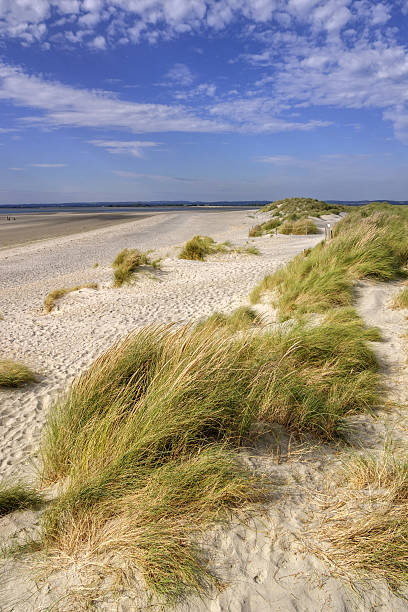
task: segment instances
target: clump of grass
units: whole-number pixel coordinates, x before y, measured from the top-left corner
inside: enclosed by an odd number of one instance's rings
[[[395,309],[408,309],[408,286],[402,289],[395,297],[392,303],[392,308]]]
[[[255,290],[251,299],[258,299],[263,289],[273,289],[277,295],[277,305],[282,316],[286,317],[296,313],[300,314],[308,312],[326,312],[332,308],[352,305],[352,288],[355,281],[362,278],[374,278],[380,280],[390,280],[404,273],[404,268],[408,261],[408,245],[405,239],[407,221],[397,213],[391,211],[374,213],[364,216],[364,210],[351,214],[335,226],[334,240],[318,244],[307,256],[303,253],[294,258],[286,267],[280,269],[263,283],[263,287]]]
[[[314,222],[306,218],[302,218],[294,222],[290,221],[285,221],[278,229],[279,233],[284,234],[302,235],[311,234],[318,234],[319,230]]]
[[[263,231],[262,224],[258,224],[249,229],[249,237],[258,237],[263,235]]]
[[[84,288],[93,289],[98,289],[98,283],[88,283],[90,284],[78,285],[73,287],[57,289],[50,292],[45,298],[44,303],[45,310],[48,314],[54,309],[56,301],[69,293],[77,291]]]
[[[227,327],[233,332],[246,330],[253,325],[258,325],[262,322],[255,311],[249,307],[243,306],[236,309],[228,315],[224,313],[218,312],[214,313],[204,321],[198,324],[201,326],[205,325]]]
[[[219,253],[235,252],[242,254],[247,254],[260,255],[258,250],[255,246],[251,245],[243,247],[233,247],[230,241],[226,241],[222,243],[216,243],[210,236],[200,236],[195,236],[185,244],[179,254],[179,259],[184,259],[200,261],[204,261],[207,256]]]
[[[25,365],[21,363],[6,359],[0,359],[0,387],[19,387],[32,382],[36,382],[36,376],[32,370]]]
[[[141,266],[149,266],[156,269],[160,264],[161,259],[153,259],[149,256],[150,252],[144,252],[137,249],[130,249],[126,248],[119,252],[114,260],[112,265],[114,269],[114,287],[120,287],[125,283],[129,283],[136,272]]]
[[[43,496],[32,487],[22,483],[12,484],[0,483],[0,517],[18,510],[36,509],[43,503]]]
[[[366,494],[362,499],[359,507],[349,508],[339,516],[329,520],[324,531],[324,535],[333,548],[331,556],[341,564],[364,573],[371,578],[376,577],[385,579],[391,588],[397,592],[408,580],[407,550],[408,534],[408,462],[406,457],[398,458],[388,444],[382,456],[368,455],[356,455],[345,467],[344,475],[347,484],[353,488],[365,490]]]

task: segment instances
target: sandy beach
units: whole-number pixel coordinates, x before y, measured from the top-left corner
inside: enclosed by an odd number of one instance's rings
[[[260,256],[233,253],[214,256],[203,262],[177,259],[180,245],[196,234],[208,235],[219,241],[230,240],[234,245],[243,246],[248,242],[248,230],[260,216],[248,211],[199,212],[188,210],[143,216],[121,223],[115,218],[106,228],[94,224],[92,231],[74,234],[76,221],[68,222],[67,235],[0,250],[0,327],[1,355],[23,361],[40,375],[40,382],[20,390],[0,390],[0,478],[35,478],[38,445],[49,406],[74,378],[117,339],[146,324],[196,321],[216,311],[228,312],[248,302],[248,295],[257,282],[307,248],[314,247],[322,238],[322,234],[309,236],[264,236],[253,240],[260,252]],[[286,482],[262,518],[216,531],[211,537],[216,563],[229,586],[211,599],[185,603],[179,611],[245,612],[388,611],[401,612],[408,609],[407,603],[395,596],[383,582],[354,584],[352,589],[304,536],[304,526],[318,509],[318,495],[328,494],[327,476],[339,463],[337,448],[321,445],[304,454],[280,428],[276,432],[260,438],[259,447],[246,455],[245,460],[255,470],[269,473]],[[380,355],[390,394],[406,402],[407,377],[404,371],[405,316],[387,306],[398,285],[378,286],[364,282],[357,288],[358,308],[366,321],[381,328],[385,336]],[[37,611],[46,609],[81,610],[80,604],[59,604],[69,589],[74,593],[81,583],[73,567],[41,584],[25,561],[6,560],[0,570],[0,611],[5,612]],[[132,285],[112,289],[112,260],[124,246],[150,250],[163,259],[161,269],[151,274],[140,274]],[[397,414],[374,420],[367,416],[357,419],[361,435],[373,447],[380,445],[384,428],[403,435],[405,415]],[[38,525],[38,516],[28,510],[0,520],[0,530],[4,541],[9,542]],[[61,299],[52,313],[44,315],[43,300],[50,290],[92,282],[99,282],[99,290],[83,289]],[[102,596],[93,610],[148,610],[142,595],[139,603],[125,592],[118,602]],[[270,309],[262,304],[257,307],[260,312],[268,313]],[[287,458],[277,461],[277,453]]]

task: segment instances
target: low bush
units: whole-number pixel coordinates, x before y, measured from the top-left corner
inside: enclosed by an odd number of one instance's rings
[[[45,310],[48,314],[54,309],[56,301],[66,295],[73,292],[78,291],[85,288],[92,289],[98,289],[98,283],[88,283],[88,284],[73,286],[75,287],[57,289],[50,292],[45,298],[44,303]]]
[[[0,387],[19,387],[32,382],[36,382],[36,376],[33,371],[23,364],[12,360],[4,359],[0,359]]]

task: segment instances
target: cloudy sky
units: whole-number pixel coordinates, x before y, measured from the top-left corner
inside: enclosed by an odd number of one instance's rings
[[[72,201],[188,199],[201,200],[274,199],[297,194],[330,199],[408,199],[408,0],[82,0],[0,0],[0,203]]]

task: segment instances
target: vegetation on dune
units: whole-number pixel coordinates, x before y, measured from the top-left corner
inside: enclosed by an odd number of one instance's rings
[[[217,313],[197,325],[148,327],[136,332],[101,356],[51,409],[41,449],[44,484],[64,483],[59,496],[44,514],[44,544],[51,552],[72,558],[85,554],[104,555],[104,571],[117,575],[118,565],[108,559],[118,554],[124,581],[137,567],[155,597],[169,605],[188,592],[202,593],[217,581],[200,547],[207,529],[217,522],[267,499],[272,484],[248,471],[242,464],[238,448],[250,442],[257,423],[280,424],[297,435],[308,434],[329,442],[346,436],[349,415],[373,409],[378,403],[379,381],[378,364],[369,343],[382,339],[377,329],[365,327],[352,306],[352,284],[359,278],[391,279],[403,274],[408,261],[407,216],[382,204],[355,211],[336,226],[333,239],[299,255],[289,265],[264,279],[251,295],[254,302],[265,292],[272,289],[282,318],[293,317],[287,325],[263,328],[253,309],[241,306],[229,315]],[[402,520],[403,504],[406,512],[406,468],[377,469],[369,460],[353,472],[363,488],[377,478],[378,486],[396,491],[386,519],[375,511],[356,524],[338,522],[329,538],[334,549],[347,553],[351,566],[381,572],[393,586],[402,577],[401,568],[406,549],[406,518]],[[210,237],[195,236],[190,242],[188,255],[200,259],[212,253],[233,248],[228,242],[218,246]],[[308,313],[323,313],[318,323],[309,321]],[[128,254],[121,253],[116,265],[120,267]],[[390,560],[392,546],[396,552],[394,560]],[[381,551],[381,565],[376,550]]]
[[[392,303],[392,307],[395,309],[408,309],[408,287],[404,287],[395,297]]]
[[[270,212],[272,217],[268,220],[251,228],[248,235],[254,237],[270,233],[277,229],[280,234],[310,234],[319,233],[318,227],[307,217],[319,217],[324,214],[339,214],[343,212],[349,212],[350,207],[341,205],[329,204],[325,202],[310,198],[303,198],[295,197],[273,202],[261,208],[260,212]]]
[[[33,371],[23,364],[12,360],[4,359],[0,359],[0,387],[19,387],[32,382],[36,382],[36,376]]]
[[[98,283],[87,283],[89,284],[78,285],[73,287],[67,288],[62,288],[54,290],[48,293],[44,301],[45,312],[50,313],[54,309],[56,301],[66,295],[73,292],[78,291],[81,289],[98,289]]]
[[[135,249],[130,249],[126,248],[120,251],[114,260],[112,266],[114,269],[114,286],[119,287],[126,283],[129,283],[141,266],[147,266],[155,269],[159,268],[161,259],[151,259],[149,251],[145,252]]]
[[[43,501],[43,496],[33,488],[25,484],[21,483],[13,484],[0,483],[0,517],[15,511],[18,510],[35,509],[39,507]]]
[[[78,555],[85,546],[102,553],[115,548],[128,563],[137,565],[151,590],[157,597],[172,601],[186,590],[203,591],[213,579],[194,538],[235,508],[261,501],[265,494],[264,486],[243,468],[234,449],[250,437],[251,427],[256,421],[279,423],[296,432],[308,432],[327,440],[343,434],[347,413],[368,409],[376,400],[377,364],[365,341],[376,338],[374,331],[365,329],[351,310],[326,319],[321,326],[309,328],[302,320],[285,330],[234,335],[235,330],[245,329],[256,320],[249,309],[239,309],[226,320],[222,317],[200,326],[147,328],[136,333],[98,359],[51,411],[42,450],[45,484],[61,480],[68,484],[45,517],[45,538],[48,546],[70,555]]]
[[[325,528],[325,537],[334,549],[331,553],[332,557],[343,566],[348,566],[363,572],[369,577],[384,578],[392,589],[397,591],[408,582],[407,546],[408,536],[408,462],[406,457],[397,457],[391,447],[387,444],[381,456],[369,455],[356,455],[346,466],[344,472],[345,481],[351,488],[364,491],[365,495],[360,500],[360,505],[352,508],[346,505],[345,511],[329,520]]]
[[[235,247],[228,241],[220,243],[215,242],[211,237],[198,235],[186,242],[179,254],[179,258],[183,259],[200,261],[204,261],[207,256],[219,253],[233,253],[259,255],[259,250],[253,245],[248,245],[241,247]]]
[[[220,312],[216,312],[206,319],[198,324],[200,326],[216,326],[227,327],[234,332],[248,329],[254,325],[260,325],[261,321],[259,317],[255,311],[249,307],[243,306],[236,309],[228,315]]]
[[[314,222],[306,218],[302,218],[296,221],[291,221],[287,220],[279,227],[278,232],[281,234],[306,235],[307,234],[318,234],[319,230]]]
[[[294,258],[286,267],[280,269],[274,274],[265,278],[253,291],[251,297],[252,304],[257,302],[264,291],[273,290],[276,296],[275,304],[284,318],[296,313],[326,312],[332,308],[352,305],[352,285],[357,279],[368,278],[383,280],[390,280],[403,274],[408,261],[408,242],[406,238],[407,219],[390,206],[388,210],[369,213],[361,209],[350,214],[335,226],[334,239],[324,243],[320,243],[309,252],[303,253]]]

